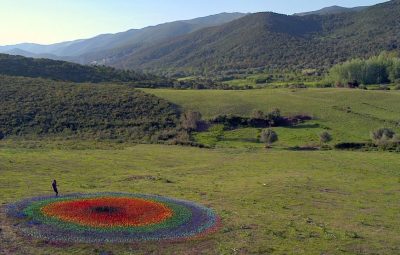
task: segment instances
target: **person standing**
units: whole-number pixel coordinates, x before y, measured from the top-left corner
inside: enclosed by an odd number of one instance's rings
[[[56,180],[53,180],[52,187],[54,191],[54,193],[55,191],[57,198],[59,193],[58,192],[57,184]]]

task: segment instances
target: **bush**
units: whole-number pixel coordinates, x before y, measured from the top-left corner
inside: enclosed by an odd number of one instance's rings
[[[379,145],[379,149],[385,151],[391,151],[400,152],[400,142],[391,141],[387,141],[387,142],[382,143]]]
[[[346,142],[342,142],[344,143],[339,143],[335,145],[335,149],[344,150],[359,150],[364,148],[368,145],[366,143],[362,143]]]
[[[318,147],[310,145],[305,145],[307,146],[299,146],[289,147],[288,150],[297,151],[314,151],[318,150]]]
[[[268,125],[272,126],[278,123],[282,120],[281,112],[280,109],[276,108],[271,111],[271,112],[266,115],[266,119],[270,124]]]
[[[261,132],[261,134],[260,141],[266,143],[268,147],[269,146],[274,143],[278,141],[278,136],[276,132],[271,129],[266,129]]]
[[[265,118],[265,115],[263,111],[259,110],[254,110],[252,113],[252,118],[257,119],[261,119]]]
[[[308,87],[304,84],[302,83],[298,84],[290,84],[286,86],[290,89],[304,89]]]
[[[372,140],[373,140],[377,143],[379,143],[391,140],[395,137],[395,133],[392,129],[386,128],[381,128],[377,130],[372,132],[371,135]]]
[[[387,85],[381,85],[377,88],[375,89],[378,90],[384,90],[385,91],[390,90],[390,87]]]
[[[234,115],[220,115],[210,120],[210,124],[220,124],[224,125],[228,129],[235,129],[239,127],[247,127],[264,128],[273,126],[286,125],[288,124],[288,118],[284,118],[282,117],[279,109],[275,109],[270,112],[266,114],[259,110],[254,110],[251,117],[245,117]]]
[[[188,111],[184,113],[183,113],[181,117],[181,125],[183,129],[190,131],[195,131],[197,130],[202,119],[202,115],[198,112]]]
[[[395,85],[394,90],[400,90],[400,84],[396,84],[398,85]]]
[[[331,134],[326,131],[325,131],[321,133],[320,136],[320,142],[323,144],[327,143],[331,141],[332,141],[332,137]]]

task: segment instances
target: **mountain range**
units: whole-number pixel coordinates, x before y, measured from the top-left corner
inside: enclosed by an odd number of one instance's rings
[[[356,57],[366,57],[378,54],[383,51],[400,50],[400,20],[397,16],[400,12],[400,0],[393,0],[388,2],[376,5],[357,12],[347,12],[330,15],[309,15],[303,16],[285,15],[268,12],[252,14],[222,25],[203,29],[156,45],[123,57],[109,64],[119,68],[137,68],[151,71],[175,73],[183,72],[187,74],[196,73],[235,72],[242,69],[257,68],[301,70],[310,68],[326,70],[335,64]]]
[[[335,64],[356,57],[367,57],[386,50],[399,51],[400,47],[400,0],[392,0],[387,2],[369,7],[346,8],[337,6],[328,7],[314,12],[285,15],[269,12],[249,14],[237,13],[224,13],[192,20],[172,22],[142,29],[135,29],[116,34],[105,34],[90,39],[67,42],[45,46],[32,44],[24,44],[0,47],[0,52],[35,57],[43,57],[66,60],[83,64],[102,64],[125,69],[138,69],[172,75],[183,74],[201,74],[213,72],[234,72],[245,69],[254,68],[283,69],[302,69],[311,68],[325,70]]]
[[[44,45],[28,43],[24,43],[15,45],[4,46],[0,46],[0,52],[8,54],[19,53],[24,56],[31,57],[35,56],[42,57],[47,55],[50,58],[75,60],[84,55],[90,53],[97,54],[115,49],[128,50],[141,47],[145,45],[154,44],[161,41],[193,32],[206,27],[217,26],[245,16],[247,14],[239,13],[222,13],[220,14],[188,20],[178,21],[152,26],[141,29],[132,29],[124,32],[113,34],[105,34],[90,38],[48,45]]]
[[[326,7],[316,11],[297,13],[293,14],[298,16],[315,15],[327,15],[338,14],[348,12],[356,12],[361,11],[369,7],[367,6],[361,6],[357,7],[349,8],[338,6],[335,5],[335,6]]]

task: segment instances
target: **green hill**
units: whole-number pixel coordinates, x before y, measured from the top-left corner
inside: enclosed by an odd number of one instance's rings
[[[150,80],[156,80],[155,76],[145,74],[133,71],[128,71],[118,70],[111,67],[99,66],[86,66],[68,62],[45,59],[39,59],[29,58],[4,54],[0,54],[0,75],[17,76],[37,78],[38,77],[61,81],[80,82],[91,82],[95,83],[104,82],[132,82]]]
[[[53,135],[66,137],[73,136],[106,139],[119,139],[139,141],[144,141],[157,138],[162,133],[174,132],[178,119],[179,111],[176,106],[164,100],[123,85],[108,85],[80,84],[56,82],[48,80],[0,76],[0,133],[4,136],[36,136]]]
[[[241,69],[256,68],[294,69],[299,70],[309,68],[313,68],[326,70],[334,64],[355,57],[365,57],[377,54],[384,50],[398,50],[400,43],[400,25],[398,17],[400,10],[400,1],[393,0],[388,2],[374,6],[358,12],[342,13],[334,15],[324,15],[290,16],[273,13],[256,13],[217,27],[207,28],[151,47],[116,60],[113,65],[117,67],[162,71],[168,70],[172,73],[178,71],[185,71],[189,73],[201,72],[236,71]]]

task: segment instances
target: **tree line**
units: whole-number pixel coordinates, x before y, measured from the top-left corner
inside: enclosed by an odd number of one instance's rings
[[[353,86],[376,84],[395,83],[400,83],[400,59],[397,54],[393,53],[384,52],[379,55],[371,57],[367,59],[355,59],[333,66],[330,70],[328,79],[336,85],[340,86],[344,86],[348,85]]]

